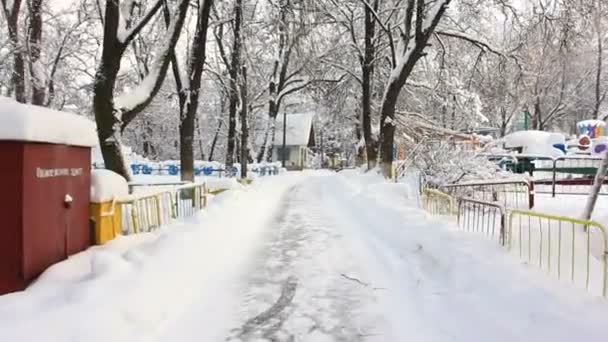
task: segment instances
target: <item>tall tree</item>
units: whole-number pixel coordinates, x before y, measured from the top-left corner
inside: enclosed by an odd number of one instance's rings
[[[227,145],[225,159],[226,168],[232,167],[235,161],[237,142],[237,116],[240,99],[239,94],[239,76],[242,63],[241,55],[242,53],[242,37],[243,15],[243,0],[235,0],[232,12],[232,19],[230,20],[232,29],[232,46],[228,52],[224,44],[225,42],[224,27],[223,23],[219,24],[214,32],[220,57],[228,74],[228,82],[225,83],[221,74],[216,75],[220,83],[226,88],[228,100],[228,126]]]
[[[171,13],[172,21],[149,74],[139,83],[135,89],[118,97],[114,96],[117,78],[126,49],[145,26],[149,24],[163,5],[168,6],[170,2],[163,0],[155,0],[148,11],[136,22],[132,16],[136,3],[132,1],[117,1],[106,1],[104,21],[104,35],[101,58],[95,78],[93,108],[97,125],[100,145],[106,168],[116,172],[129,179],[130,175],[121,152],[120,133],[153,99],[160,89],[166,75],[171,59],[171,54],[179,38],[186,16],[189,4],[189,0],[176,0],[174,13]]]
[[[375,167],[378,154],[378,141],[373,137],[372,130],[372,94],[374,67],[376,55],[376,44],[375,40],[376,32],[376,21],[373,14],[378,12],[379,4],[379,0],[374,0],[371,5],[364,4],[365,8],[365,20],[364,51],[362,56],[360,56],[361,74],[361,85],[362,89],[361,98],[361,108],[362,116],[361,120],[363,136],[365,143],[368,167],[370,169]]]
[[[206,55],[206,50],[207,34],[210,12],[213,0],[196,0],[196,7],[198,9],[195,33],[192,39],[190,54],[186,64],[185,74],[181,72],[175,52],[172,55],[172,68],[176,84],[178,95],[180,111],[179,117],[181,177],[182,181],[194,181],[194,147],[195,125],[199,103],[202,76]],[[165,17],[167,21],[170,20],[168,13]]]
[[[395,118],[395,109],[400,92],[405,85],[419,59],[423,57],[425,49],[431,36],[445,12],[451,0],[442,0],[430,2],[431,6],[427,6],[426,0],[408,0],[405,11],[399,38],[394,39],[391,30],[385,27],[384,31],[389,36],[390,50],[391,72],[385,87],[380,110],[380,159],[382,172],[387,178],[392,174],[393,147],[396,123]],[[377,13],[373,14],[379,23],[383,24]],[[370,7],[369,3],[365,3]]]

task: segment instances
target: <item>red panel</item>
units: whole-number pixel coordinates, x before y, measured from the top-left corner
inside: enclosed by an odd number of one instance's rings
[[[91,237],[88,220],[89,214],[90,178],[90,149],[60,145],[40,144],[27,144],[24,150],[23,179],[24,203],[23,208],[24,224],[23,229],[24,249],[23,272],[26,280],[31,280],[40,274],[49,266],[66,258],[67,256],[86,249],[90,244]],[[74,199],[70,206],[63,203],[67,194]]]
[[[21,208],[23,199],[22,196],[22,167],[23,145],[15,142],[0,142],[0,154],[2,158],[0,165],[0,189],[2,189],[2,196],[0,196],[0,216],[2,220],[0,227],[0,294],[20,290],[25,287],[25,282],[21,275],[22,255],[22,221]]]

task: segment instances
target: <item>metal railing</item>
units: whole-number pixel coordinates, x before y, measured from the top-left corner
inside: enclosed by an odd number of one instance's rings
[[[205,182],[202,184],[195,184],[180,186],[175,191],[175,218],[181,218],[191,216],[206,207],[208,190]]]
[[[422,193],[422,207],[433,215],[456,216],[459,229],[469,232],[481,233],[497,241],[529,264],[535,266],[560,280],[567,278],[576,286],[585,288],[588,292],[608,298],[608,229],[597,222],[518,209],[508,210],[501,202],[491,201],[483,201],[468,197],[460,197],[455,200],[452,196],[437,190],[425,188]]]
[[[423,208],[431,214],[434,215],[454,215],[456,212],[456,208],[454,199],[449,195],[437,190],[425,188],[423,189],[422,204]]]
[[[151,231],[169,223],[175,219],[188,217],[203,209],[207,203],[207,187],[205,182],[200,184],[190,184],[177,187],[172,191],[164,191],[151,194],[137,195],[130,195],[122,199],[118,199],[116,203],[121,206],[122,212],[122,220],[123,234],[134,234]]]
[[[569,155],[558,157],[552,157],[536,155],[503,155],[481,154],[478,156],[494,161],[504,166],[507,161],[511,166],[509,169],[518,173],[529,173],[534,176],[536,193],[551,194],[554,198],[557,194],[572,195],[587,195],[592,186],[594,177],[601,162],[602,158],[596,156],[574,155]],[[608,195],[608,182],[607,180],[600,190],[600,195]]]
[[[587,195],[593,184],[593,180],[602,159],[600,157],[578,156],[563,156],[547,160],[540,160],[536,161],[536,175],[539,193],[551,193],[554,198],[557,194],[580,195]],[[604,195],[608,194],[608,186],[602,186],[600,194]]]
[[[458,210],[457,219],[458,227],[464,231],[469,232],[481,233],[493,239],[498,238],[499,243],[504,246],[506,242],[505,234],[506,224],[506,211],[504,207],[498,203],[492,202],[480,201],[467,198],[458,198]]]
[[[523,208],[530,209],[534,207],[534,184],[523,180],[521,181],[500,181],[478,182],[472,182],[453,184],[441,186],[440,189],[454,198],[469,198],[480,201],[489,202],[498,202],[506,208]]]
[[[518,251],[519,257],[531,265],[536,266],[561,280],[567,276],[573,284],[585,287],[589,292],[599,293],[606,298],[608,287],[608,231],[604,226],[596,222],[567,217],[550,215],[529,211],[513,210],[509,216],[509,249]]]

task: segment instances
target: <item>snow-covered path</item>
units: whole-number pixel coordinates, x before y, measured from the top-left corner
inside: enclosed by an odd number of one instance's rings
[[[433,220],[406,199],[407,188],[401,185],[376,183],[371,177],[330,175],[309,178],[291,187],[284,196],[276,215],[265,234],[264,241],[238,285],[234,288],[236,299],[231,310],[234,321],[222,339],[229,341],[498,341],[571,341],[577,339],[588,341],[604,341],[608,335],[608,302],[556,283],[532,269],[528,269],[491,242],[448,230],[445,223]],[[190,312],[159,340],[199,341],[209,332],[209,326],[191,318],[200,316],[204,302],[192,307],[199,313]]]
[[[404,184],[388,184],[377,177],[353,173],[325,173],[296,174],[265,180],[245,190],[233,190],[217,200],[201,218],[132,241],[125,239],[103,248],[92,250],[51,270],[33,287],[22,293],[0,298],[0,341],[32,341],[32,334],[45,341],[320,341],[605,341],[608,336],[608,302],[548,278],[536,269],[526,267],[494,243],[472,235],[451,231],[449,224],[432,218],[416,207],[415,192]]]

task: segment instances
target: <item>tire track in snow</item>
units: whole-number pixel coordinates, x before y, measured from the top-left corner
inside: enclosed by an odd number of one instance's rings
[[[228,341],[363,341],[369,328],[359,328],[355,323],[361,310],[361,302],[367,300],[373,290],[344,278],[343,274],[356,274],[353,256],[344,254],[340,235],[336,232],[332,218],[326,211],[321,195],[322,183],[313,179],[291,189],[285,196],[267,242],[246,283],[244,300],[242,306],[243,325],[233,331]]]

